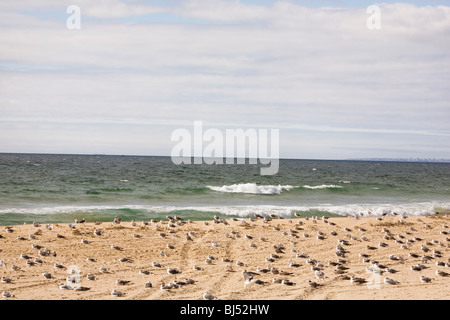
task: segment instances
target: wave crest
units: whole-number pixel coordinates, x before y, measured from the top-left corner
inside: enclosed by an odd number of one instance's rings
[[[241,184],[225,185],[221,187],[215,186],[206,186],[210,189],[214,191],[230,193],[235,193],[258,194],[279,194],[285,190],[290,190],[294,188],[298,188],[298,186],[284,185],[285,186],[280,185],[276,186],[277,185],[261,185],[259,186],[254,183],[247,183],[245,184]]]
[[[322,185],[314,186],[304,185],[303,188],[308,189],[327,189],[331,188],[329,189],[336,188],[343,188],[342,186],[336,185],[328,185],[324,184]]]

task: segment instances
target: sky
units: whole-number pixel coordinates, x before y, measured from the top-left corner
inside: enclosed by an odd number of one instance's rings
[[[450,158],[450,1],[368,1],[188,0],[147,1],[133,0],[22,0],[1,0],[0,5],[0,152],[144,155],[170,155],[175,143],[171,139],[172,132],[181,128],[193,131],[194,121],[202,121],[204,129],[279,129],[279,157],[307,159],[402,158]],[[374,12],[367,9],[373,4],[379,9],[379,20],[374,20]],[[79,17],[66,9],[75,4],[80,10]],[[370,28],[370,23],[379,22],[379,28]]]

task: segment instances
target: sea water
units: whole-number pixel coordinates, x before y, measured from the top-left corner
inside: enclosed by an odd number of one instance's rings
[[[175,215],[194,220],[207,220],[219,215],[225,217],[249,217],[256,213],[262,215],[274,214],[287,218],[292,217],[295,213],[305,216],[342,216],[360,214],[377,216],[385,214],[412,215],[432,215],[437,212],[450,209],[450,163],[440,163],[361,161],[301,160],[280,160],[278,174],[270,176],[261,176],[259,165],[238,165],[226,164],[218,165],[196,164],[175,165],[169,157],[82,155],[0,154],[0,224],[5,225],[36,221],[41,222],[72,222],[76,219],[85,218],[89,221],[111,221],[116,215],[125,220],[134,219],[138,221],[164,218],[168,215]]]

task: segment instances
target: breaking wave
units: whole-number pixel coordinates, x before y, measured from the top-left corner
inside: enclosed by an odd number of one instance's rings
[[[320,185],[314,186],[304,185],[303,188],[310,189],[330,189],[339,188],[343,188],[342,186],[336,185],[330,185],[322,184],[324,185]]]
[[[241,184],[225,185],[221,187],[215,186],[206,186],[210,189],[214,191],[230,193],[234,193],[257,194],[279,194],[285,190],[290,190],[294,188],[298,188],[298,186],[284,185],[285,186],[280,185],[276,186],[277,185],[261,185],[259,186],[254,183],[247,183],[245,184]]]

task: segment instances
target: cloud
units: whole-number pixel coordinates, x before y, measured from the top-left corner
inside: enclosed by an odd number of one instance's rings
[[[22,149],[26,152],[26,131],[45,129],[36,124],[47,123],[44,139],[50,146],[52,137],[71,142],[79,153],[85,141],[75,134],[77,126],[103,142],[110,152],[123,153],[121,148],[141,150],[142,140],[132,133],[134,126],[147,140],[148,154],[166,152],[170,147],[170,131],[181,126],[190,126],[194,120],[203,120],[206,126],[279,127],[284,141],[281,153],[294,153],[296,143],[303,146],[300,153],[344,157],[336,147],[344,142],[362,150],[371,145],[377,153],[381,148],[401,151],[420,137],[423,146],[428,143],[429,149],[414,145],[418,153],[423,154],[435,147],[450,156],[449,143],[439,137],[448,137],[450,53],[450,8],[445,6],[419,6],[404,4],[381,4],[381,30],[368,30],[366,26],[368,15],[365,7],[308,7],[285,1],[274,1],[267,5],[235,1],[203,0],[175,1],[150,5],[142,1],[78,1],[82,16],[81,30],[68,30],[65,25],[66,9],[59,1],[20,2],[4,0],[1,5],[0,44],[0,105],[2,128],[0,132],[0,151],[9,151],[13,141],[20,138]],[[145,128],[155,126],[167,135],[167,142],[161,143],[162,136],[147,135]],[[99,125],[111,134],[96,135]],[[54,143],[54,150],[60,148],[61,143]],[[63,130],[64,124],[74,129]]]

